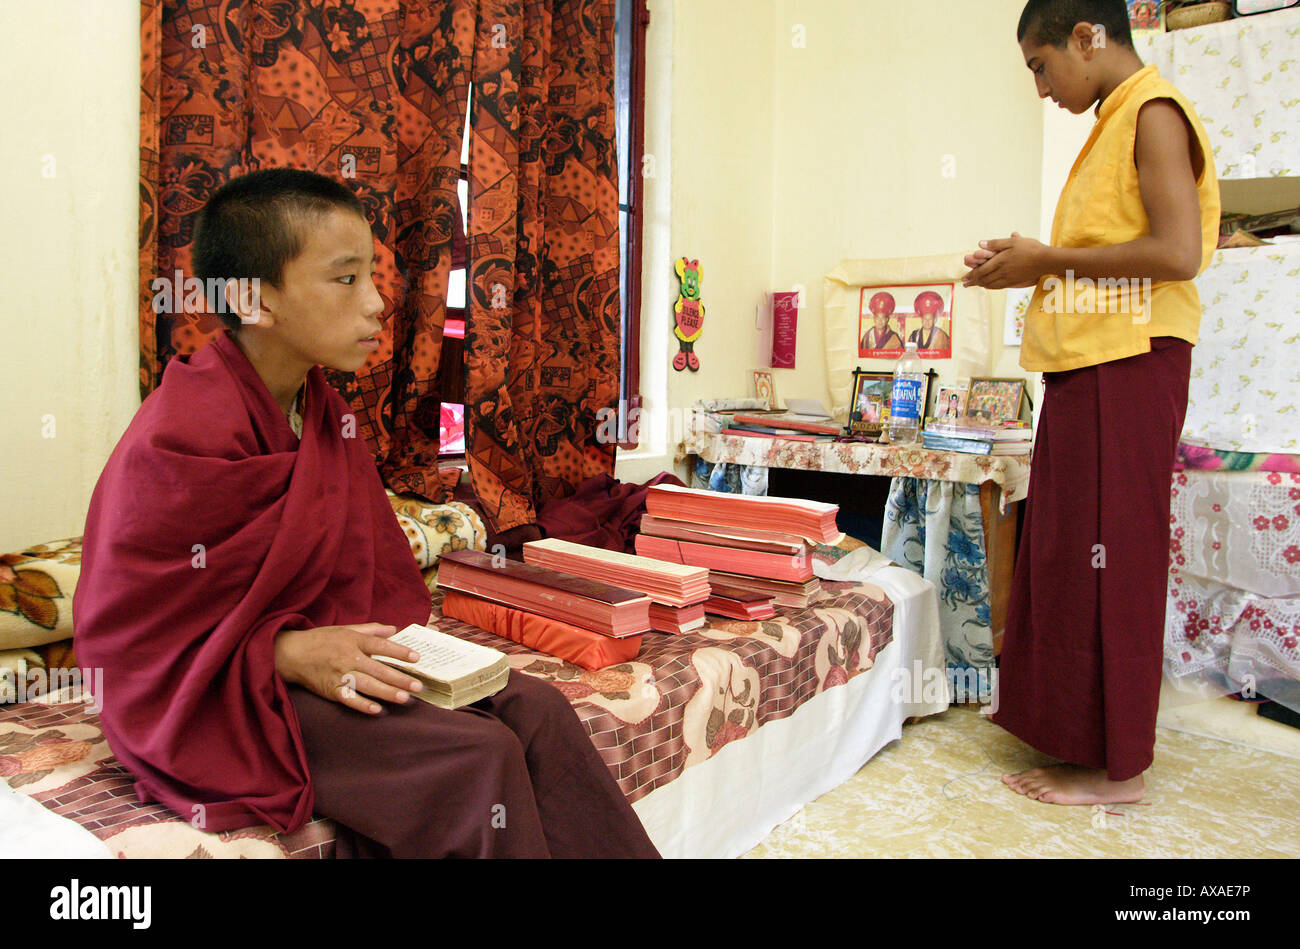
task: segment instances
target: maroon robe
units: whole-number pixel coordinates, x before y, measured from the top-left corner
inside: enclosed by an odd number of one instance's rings
[[[83,667],[103,669],[101,725],[115,755],[136,777],[139,797],[162,802],[202,829],[218,832],[263,823],[292,832],[317,812],[340,821],[342,850],[413,856],[466,855],[547,855],[571,828],[556,816],[570,806],[599,808],[592,827],[608,833],[607,845],[572,832],[573,847],[588,854],[655,855],[654,849],[569,705],[554,687],[513,672],[507,690],[469,710],[446,711],[415,700],[372,717],[286,684],[274,669],[274,639],[280,630],[375,622],[400,627],[429,620],[430,597],[349,408],[315,367],[307,377],[301,443],[251,363],[228,336],[222,336],[193,356],[173,359],[109,459],[92,498],[85,531],[82,570],[74,601],[76,651]],[[493,827],[489,801],[503,805],[506,824]]]
[[[998,710],[992,720],[1042,752],[1066,762],[1106,770],[1111,781],[1128,780],[1152,764],[1162,667],[1170,524],[1171,476],[1187,404],[1192,344],[1173,338],[1156,338],[1149,353],[1070,371],[1044,374],[1045,390],[1000,663]]]

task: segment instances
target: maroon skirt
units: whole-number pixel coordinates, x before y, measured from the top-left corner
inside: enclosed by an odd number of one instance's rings
[[[1128,780],[1152,764],[1160,685],[1169,552],[1171,477],[1186,410],[1192,344],[1176,338],[1155,338],[1149,353],[1075,370],[1044,375],[1045,389],[1000,663],[998,709],[992,720],[1040,751],[1066,762],[1106,770],[1111,781]]]
[[[373,718],[293,685],[289,691],[301,723],[315,796],[315,811],[338,824],[336,856],[416,858],[467,857],[654,858],[660,856],[566,698],[552,684],[513,670],[505,690],[472,705],[452,712],[415,699],[404,705],[390,704]]]

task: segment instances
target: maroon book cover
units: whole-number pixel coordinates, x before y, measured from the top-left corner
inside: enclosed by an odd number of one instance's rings
[[[540,566],[504,558],[497,558],[479,551],[462,550],[442,554],[440,560],[451,561],[468,568],[488,572],[493,576],[504,576],[617,606],[629,601],[647,599],[646,594]]]

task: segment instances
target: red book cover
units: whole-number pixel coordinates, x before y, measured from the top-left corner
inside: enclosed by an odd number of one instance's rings
[[[706,612],[734,619],[753,621],[772,618],[776,615],[771,600],[765,600],[759,603],[748,603],[727,598],[715,596],[706,601],[705,608]]]
[[[495,558],[478,551],[458,551],[442,555],[439,561],[437,581],[439,588],[455,590],[509,606],[518,607],[610,636],[623,637],[648,631],[650,598],[641,593],[548,569],[503,558]]]
[[[728,428],[722,430],[721,434],[749,437],[754,437],[812,442],[818,441],[813,435],[785,433],[779,433],[761,432],[744,429]]]
[[[785,428],[813,434],[821,434],[838,435],[844,430],[840,427],[823,422],[815,422],[781,416],[757,416],[742,414],[735,414],[732,421],[737,423],[760,426],[771,428]]]
[[[650,609],[650,618],[651,626],[654,631],[676,634],[684,634],[705,625],[705,608],[703,602],[684,607],[670,606],[654,602]]]
[[[641,635],[617,639],[546,617],[449,590],[445,595],[442,610],[443,615],[575,664],[590,671],[634,659],[639,653],[642,641]]]
[[[817,578],[801,583],[757,578],[737,575],[733,573],[710,570],[711,583],[721,590],[747,590],[756,595],[773,597],[774,605],[799,608],[807,607],[811,601],[812,596],[821,591],[820,582]]]
[[[811,560],[806,556],[798,557],[681,541],[638,534],[635,541],[638,554],[674,562],[730,571],[752,576],[781,580],[806,581],[814,577]]]
[[[803,538],[795,534],[759,530],[737,526],[721,527],[689,521],[683,521],[646,514],[641,519],[641,532],[652,535],[715,544],[721,546],[745,546],[737,540],[747,540],[760,545],[749,548],[792,554],[804,551],[808,545]]]
[[[650,487],[646,502],[646,512],[656,516],[724,527],[737,526],[799,535],[813,542],[837,545],[844,537],[835,524],[839,506],[819,502],[777,497],[728,494],[661,484]]]
[[[703,602],[710,594],[707,569],[583,545],[555,538],[524,543],[523,552],[526,562],[640,591],[656,602],[674,606],[683,606]]]

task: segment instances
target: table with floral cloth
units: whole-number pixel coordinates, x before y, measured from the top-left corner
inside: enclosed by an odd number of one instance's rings
[[[782,468],[891,477],[881,545],[883,554],[923,576],[938,587],[941,626],[948,664],[956,667],[991,668],[1004,623],[1014,566],[1016,515],[1014,504],[1027,496],[1030,468],[1030,456],[984,456],[860,442],[818,442],[694,432],[681,443],[680,456],[694,455],[708,464]],[[714,477],[715,485],[727,480]]]
[[[1180,686],[1224,692],[1251,691],[1300,711],[1300,474],[1276,472],[1185,471],[1174,474],[1171,503],[1171,558],[1166,617],[1164,660],[1166,676]]]

